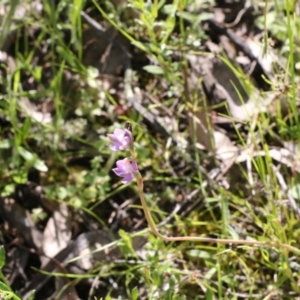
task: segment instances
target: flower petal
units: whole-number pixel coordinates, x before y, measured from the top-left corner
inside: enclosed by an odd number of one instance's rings
[[[135,160],[131,158],[129,158],[130,162],[131,170],[131,172],[138,172],[138,168],[137,164]]]
[[[115,129],[114,130],[114,134],[112,134],[116,136],[120,136],[124,135],[124,130],[122,129],[117,128]]]
[[[125,173],[128,173],[128,165],[126,157],[125,159],[120,160],[119,159],[116,163],[118,169]]]
[[[117,167],[111,170],[118,176],[123,177],[122,182],[123,183],[128,183],[130,182],[137,176],[138,172],[138,167],[136,161],[132,158],[123,158],[125,159],[118,160],[116,163]]]
[[[118,145],[116,144],[114,144],[110,146],[110,149],[114,151],[118,151],[121,150],[119,143]]]
[[[111,170],[118,176],[122,177],[126,175],[126,173],[125,173],[121,170],[119,168],[115,168]]]
[[[126,184],[131,182],[135,178],[133,174],[129,173],[130,174],[126,174],[126,177],[125,175],[122,181],[122,183]]]
[[[118,141],[118,140],[115,135],[111,134],[107,134],[107,135],[112,142]]]
[[[124,129],[124,137],[128,138],[131,142],[133,138],[132,135],[131,131],[127,129]]]
[[[128,129],[122,129],[116,128],[113,134],[108,134],[108,136],[111,142],[112,142],[111,149],[114,151],[124,150],[128,148],[129,148],[132,143],[133,139],[132,134]]]

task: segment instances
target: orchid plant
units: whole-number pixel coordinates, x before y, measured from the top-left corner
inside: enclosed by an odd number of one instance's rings
[[[204,237],[184,236],[179,236],[173,237],[162,235],[158,230],[152,218],[146,203],[143,188],[143,179],[138,169],[137,159],[134,147],[132,131],[131,130],[131,124],[127,122],[124,129],[115,129],[113,134],[107,134],[112,144],[110,147],[112,151],[129,150],[132,157],[123,159],[116,161],[116,168],[112,169],[117,176],[122,177],[122,183],[126,184],[136,180],[140,199],[145,217],[152,232],[155,236],[165,241],[171,242],[178,241],[206,242],[210,243],[212,242],[225,244],[248,245],[252,245],[270,247],[284,248],[289,251],[291,251],[300,255],[300,249],[284,243],[264,241],[236,239],[225,239]]]

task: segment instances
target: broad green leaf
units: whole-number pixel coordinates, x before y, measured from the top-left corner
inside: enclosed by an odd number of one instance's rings
[[[8,286],[4,283],[0,281],[0,291],[11,292],[11,290],[9,286]]]
[[[211,289],[209,288],[208,288],[205,294],[205,299],[208,300],[213,300],[213,294]]]

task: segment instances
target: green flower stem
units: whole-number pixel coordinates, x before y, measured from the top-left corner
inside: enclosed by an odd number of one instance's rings
[[[150,228],[153,234],[157,237],[163,240],[168,242],[183,241],[197,242],[214,243],[228,244],[243,245],[251,245],[269,247],[282,248],[292,252],[300,256],[300,249],[297,248],[290,245],[277,242],[262,241],[254,240],[245,240],[225,239],[202,237],[187,236],[183,237],[170,237],[162,235],[158,230],[155,223],[152,218],[149,210],[146,203],[144,195],[143,186],[143,178],[139,172],[136,177],[137,182],[138,192],[144,213],[145,217]],[[133,159],[137,162],[137,156],[135,152],[133,142],[132,143],[129,150]]]
[[[184,236],[186,237],[170,237],[162,235],[157,229],[156,225],[153,220],[150,213],[145,200],[143,189],[143,179],[139,173],[137,180],[138,191],[141,202],[146,219],[150,228],[152,232],[156,237],[160,238],[165,241],[170,242],[180,241],[203,242],[212,243],[210,242],[226,244],[246,245],[250,245],[263,246],[268,247],[283,248],[296,254],[300,256],[300,249],[297,248],[290,245],[277,242],[260,241],[254,240],[244,240],[224,239],[201,237]]]
[[[136,162],[137,160],[137,156],[134,148],[133,141],[132,143],[129,150],[130,150],[131,156]]]

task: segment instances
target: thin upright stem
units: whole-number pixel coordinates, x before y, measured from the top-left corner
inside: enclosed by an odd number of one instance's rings
[[[211,238],[207,237],[182,236],[170,237],[163,235],[159,232],[148,208],[145,200],[144,193],[143,189],[144,189],[142,176],[138,173],[136,177],[138,190],[139,195],[144,213],[148,224],[153,234],[157,237],[163,240],[168,242],[183,241],[197,242],[216,243],[226,244],[245,245],[261,246],[268,247],[283,248],[296,254],[300,256],[300,249],[297,248],[290,245],[278,242],[267,241],[249,240],[245,240]],[[136,160],[137,156],[134,149],[134,145],[132,140],[130,147],[130,152],[133,159]]]
[[[223,239],[215,238],[186,236],[182,237],[170,237],[163,235],[158,231],[156,226],[152,218],[146,203],[143,190],[143,180],[141,176],[137,181],[138,191],[141,202],[146,219],[150,228],[152,232],[156,237],[160,238],[165,241],[170,242],[180,241],[203,242],[211,243],[212,242],[224,244],[248,245],[252,245],[270,247],[283,248],[296,254],[300,255],[300,249],[287,244],[283,244],[278,242],[260,241],[254,240],[245,240]]]

